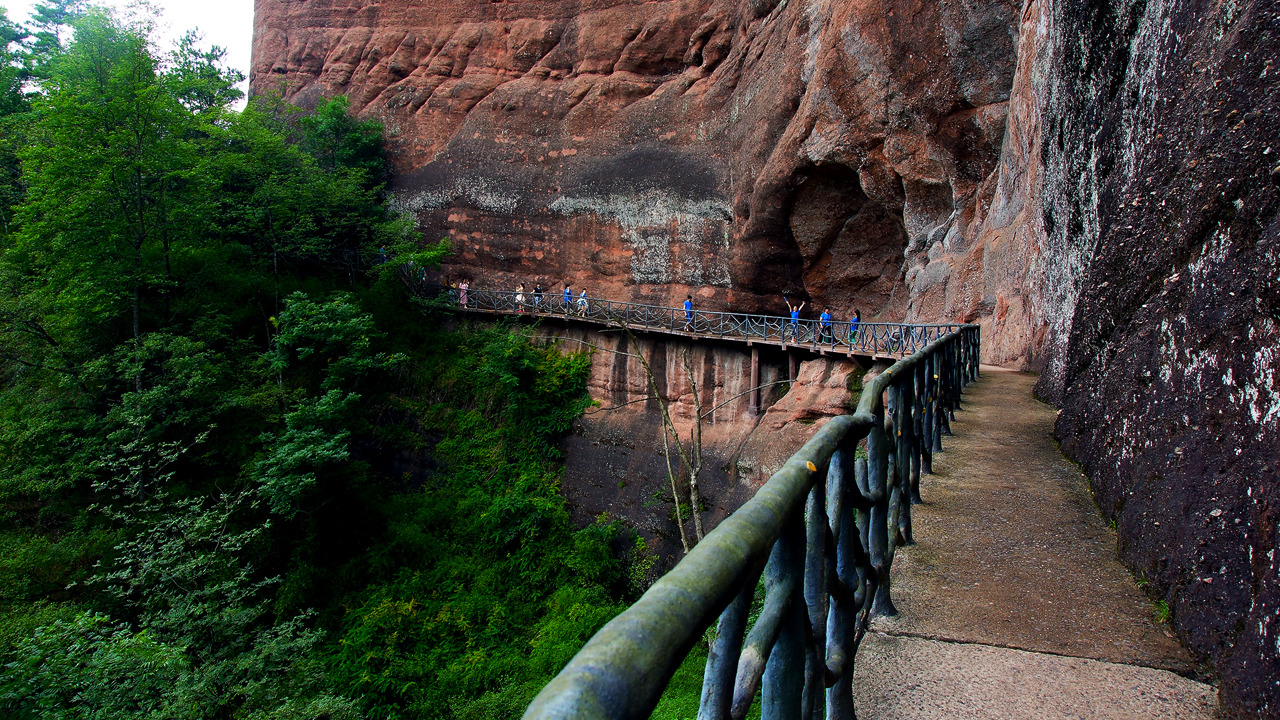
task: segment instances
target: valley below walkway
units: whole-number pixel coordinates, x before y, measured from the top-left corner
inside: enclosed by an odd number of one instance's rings
[[[982,378],[966,390],[962,409],[934,464],[936,475],[921,477],[922,505],[913,506],[915,546],[900,548],[893,567],[893,595],[899,616],[876,618],[859,652],[855,682],[857,716],[863,720],[922,718],[1213,718],[1218,714],[1215,688],[1195,680],[1196,665],[1165,624],[1155,622],[1155,607],[1116,556],[1116,538],[1094,506],[1084,475],[1060,454],[1052,437],[1055,409],[1032,398],[1033,376],[984,366]]]

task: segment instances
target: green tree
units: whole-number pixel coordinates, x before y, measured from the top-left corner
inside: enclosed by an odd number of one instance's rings
[[[17,214],[20,229],[0,249],[0,368],[12,382],[0,386],[0,451],[0,490],[46,492],[92,476],[104,454],[92,438],[120,438],[117,417],[131,402],[150,409],[151,429],[174,439],[200,432],[237,396],[219,387],[231,365],[242,375],[275,333],[269,319],[282,313],[282,298],[305,276],[325,276],[353,283],[371,247],[406,245],[409,231],[369,186],[367,168],[340,166],[325,169],[317,158],[289,140],[280,120],[252,106],[241,114],[228,112],[239,76],[222,68],[220,50],[201,51],[189,34],[166,64],[154,58],[147,40],[148,23],[125,24],[98,10],[76,21],[76,40],[52,62],[20,149],[26,197]],[[184,376],[201,380],[195,385],[174,380]],[[225,399],[209,403],[205,390]]]
[[[30,50],[27,55],[28,67],[35,77],[45,77],[50,63],[60,55],[64,48],[72,27],[86,12],[86,3],[82,0],[48,0],[34,5],[30,22],[34,30],[31,34]]]
[[[34,717],[342,718],[366,711],[375,716],[492,717],[513,713],[635,590],[619,556],[631,545],[609,519],[576,529],[559,488],[560,441],[585,406],[589,360],[507,327],[445,329],[432,314],[410,313],[402,270],[437,264],[448,245],[420,247],[408,221],[389,210],[381,184],[386,175],[377,123],[352,117],[345,98],[326,100],[311,115],[268,98],[232,112],[239,77],[189,35],[170,55],[159,56],[147,41],[151,21],[124,22],[99,9],[74,19],[75,34],[62,32],[77,4],[51,3],[37,41],[8,30],[6,66],[29,74],[11,142],[16,209],[0,239],[0,556],[0,597],[0,714]],[[369,265],[382,246],[392,260]]]
[[[183,105],[196,114],[219,111],[240,100],[244,94],[235,86],[245,78],[239,71],[225,67],[226,50],[216,45],[206,49],[200,47],[201,36],[193,31],[187,31],[179,41],[178,47],[170,55],[166,81],[169,89]]]
[[[16,470],[6,479],[36,489],[72,482],[97,466],[87,430],[102,423],[111,395],[121,391],[118,359],[124,357],[133,368],[124,372],[137,396],[146,390],[148,344],[144,335],[144,303],[162,297],[155,309],[163,311],[172,282],[171,248],[193,232],[189,225],[177,225],[173,208],[187,206],[192,184],[187,178],[198,157],[199,123],[162,85],[143,30],[121,24],[102,12],[92,12],[77,22],[76,42],[52,62],[20,152],[26,196],[17,213],[18,228],[0,260],[0,327],[4,340],[0,357],[18,382],[6,385],[0,412],[9,421],[0,427],[0,445]],[[121,330],[131,342],[119,345]]]
[[[0,6],[0,242],[13,230],[13,208],[22,200],[21,167],[17,154],[23,127],[21,115],[31,108],[24,85],[30,79],[26,65],[25,42],[31,37],[25,29],[9,20],[4,9]]]
[[[323,169],[333,171],[343,167],[363,171],[367,185],[378,187],[387,179],[381,124],[375,120],[359,120],[351,115],[349,97],[340,95],[319,101],[314,112],[303,117],[300,122],[303,133],[302,146],[317,159]]]
[[[78,720],[82,718],[165,718],[190,717],[190,713],[174,705],[173,685],[180,680],[187,666],[181,649],[156,641],[147,631],[138,632],[101,614],[82,613],[70,621],[58,620],[21,640],[0,677],[0,707],[12,720]]]
[[[28,76],[25,65],[24,43],[30,36],[26,29],[9,20],[4,8],[0,6],[0,117],[26,111],[29,107],[24,86]]]
[[[361,426],[361,416],[357,407],[362,395],[354,391],[362,378],[390,368],[405,358],[371,351],[372,341],[379,335],[370,316],[361,311],[353,296],[339,292],[326,301],[315,302],[299,291],[286,299],[268,364],[277,378],[285,428],[261,437],[267,451],[255,466],[254,474],[275,513],[290,517],[297,512],[299,498],[317,482],[316,474],[350,459],[349,440],[353,430]],[[286,388],[286,373],[294,389]]]
[[[76,42],[53,65],[45,96],[35,103],[41,115],[38,138],[22,152],[30,195],[20,212],[23,228],[17,248],[43,254],[29,280],[40,285],[42,309],[71,323],[77,317],[117,316],[123,302],[130,308],[130,332],[136,344],[143,336],[143,303],[146,292],[171,281],[171,247],[184,228],[173,223],[173,208],[183,203],[184,177],[195,164],[198,152],[192,139],[199,129],[193,116],[161,86],[157,63],[148,51],[148,38],[141,28],[120,25],[109,16],[94,10],[77,24]]]

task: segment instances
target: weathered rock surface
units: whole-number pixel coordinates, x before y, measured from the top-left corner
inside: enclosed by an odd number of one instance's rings
[[[1280,519],[1280,362],[1280,88],[1274,65],[1280,55],[1280,24],[1276,2],[1089,2],[1054,0],[1026,4],[1003,146],[997,170],[941,241],[911,259],[912,315],[917,318],[966,317],[982,322],[984,359],[1044,371],[1036,391],[1062,408],[1056,430],[1065,454],[1083,464],[1102,512],[1117,523],[1121,555],[1172,610],[1174,625],[1193,651],[1212,660],[1221,680],[1221,706],[1226,717],[1280,717],[1280,565],[1277,524]]]
[[[488,3],[258,0],[252,87],[258,94],[282,87],[289,99],[306,104],[324,94],[347,93],[359,111],[385,121],[397,170],[396,197],[431,238],[449,235],[459,250],[450,271],[501,286],[521,280],[570,281],[601,295],[668,301],[696,289],[707,306],[779,309],[783,291],[846,312],[901,314],[908,292],[902,285],[903,250],[929,235],[966,203],[993,168],[1001,143],[1017,33],[1017,5],[1009,0],[958,3],[726,0]]]
[[[787,383],[787,358],[783,352],[765,348],[760,357],[760,383],[765,386],[760,415],[750,414],[750,351],[741,346],[696,344],[663,336],[637,336],[637,342],[654,375],[652,387],[636,349],[622,333],[559,327],[550,322],[540,330],[569,349],[587,349],[595,355],[588,389],[598,404],[583,416],[568,439],[564,486],[574,488],[570,501],[576,522],[588,522],[602,513],[627,519],[641,531],[668,569],[682,556],[661,432],[660,412],[653,390],[668,403],[669,413],[683,442],[690,443],[696,407],[693,392],[696,384],[704,420],[702,428],[703,470],[698,481],[705,507],[702,519],[708,531],[747,500],[828,418],[850,412],[850,377],[861,375],[855,364],[843,358],[804,357],[799,363],[795,382]],[[693,527],[687,506],[687,481],[679,480],[686,530],[692,538]],[[680,472],[677,450],[670,449],[674,470]]]
[[[1280,504],[1280,192],[1280,87],[1274,65],[1280,58],[1280,8],[1273,2],[1116,2],[1099,6],[1067,2],[1053,12],[1044,62],[1056,70],[1043,94],[1045,222],[1050,238],[1044,278],[1060,272],[1063,304],[1047,350],[1051,359],[1038,389],[1063,407],[1056,429],[1067,454],[1081,461],[1092,480],[1100,509],[1117,522],[1122,556],[1158,585],[1190,647],[1211,657],[1222,677],[1221,703],[1227,717],[1280,717],[1280,558],[1276,557]]]
[[[459,251],[446,271],[494,286],[567,280],[598,295],[669,303],[695,291],[699,307],[779,311],[781,292],[869,317],[979,321],[986,361],[1043,372],[1038,391],[1063,409],[1056,428],[1066,454],[1084,464],[1103,513],[1116,521],[1123,555],[1167,602],[1189,648],[1211,659],[1222,682],[1221,708],[1230,717],[1280,717],[1280,569],[1279,546],[1280,382],[1276,352],[1280,330],[1280,85],[1276,80],[1280,33],[1275,0],[967,0],[963,2],[788,0],[622,0],[450,3],[439,0],[258,0],[252,88],[259,93],[278,89],[304,105],[324,94],[347,93],[360,112],[386,122],[396,166],[396,196],[431,239],[448,235]]]

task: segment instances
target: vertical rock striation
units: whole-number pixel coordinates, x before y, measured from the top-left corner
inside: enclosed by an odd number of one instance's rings
[[[746,501],[831,417],[849,413],[858,396],[850,389],[864,374],[854,362],[838,356],[822,357],[800,354],[796,379],[787,383],[788,359],[786,352],[765,346],[760,353],[761,414],[751,415],[751,351],[739,344],[695,342],[665,336],[639,334],[636,347],[618,330],[590,330],[549,321],[540,332],[569,349],[588,349],[595,354],[588,388],[597,405],[586,412],[567,441],[564,483],[576,521],[587,523],[602,513],[624,518],[645,535],[667,569],[681,557],[655,390],[666,403],[678,436],[689,446],[697,405],[692,392],[696,386],[701,407],[703,468],[699,481],[704,506],[701,518],[709,530]],[[652,386],[637,353],[642,353],[654,375]],[[678,451],[670,449],[675,473],[681,473]],[[679,478],[681,496],[687,506],[687,482]],[[683,507],[684,519],[691,534],[689,507]]]

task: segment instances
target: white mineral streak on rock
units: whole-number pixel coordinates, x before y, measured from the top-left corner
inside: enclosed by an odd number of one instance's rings
[[[622,228],[623,238],[632,246],[631,275],[634,282],[642,284],[663,284],[675,282],[690,285],[728,287],[730,283],[727,224],[732,218],[728,202],[716,200],[686,200],[656,191],[645,191],[640,193],[558,197],[548,208],[559,215],[588,214],[611,219]],[[708,238],[716,238],[709,247]]]
[[[453,205],[465,205],[496,213],[512,214],[516,211],[519,200],[517,195],[498,190],[504,184],[484,177],[473,176],[454,180],[449,186],[432,188],[412,193],[395,195],[391,202],[392,209],[400,213],[415,213],[420,211],[438,209]]]
[[[1275,345],[1264,345],[1257,350],[1253,360],[1253,377],[1249,379],[1243,390],[1244,398],[1254,422],[1263,425],[1280,422],[1280,378],[1277,374],[1277,367],[1280,362],[1280,355],[1276,351]]]
[[[802,80],[806,85],[811,82],[816,68],[821,45],[821,39],[828,25],[827,21],[828,11],[826,3],[815,2],[809,4],[806,9],[808,17],[808,36],[805,48],[805,61],[802,68]]]
[[[1128,68],[1125,77],[1125,90],[1139,101],[1133,104],[1132,112],[1123,115],[1123,126],[1127,141],[1122,143],[1121,172],[1130,177],[1135,176],[1139,160],[1139,149],[1147,150],[1146,140],[1154,136],[1157,115],[1158,89],[1158,75],[1163,63],[1163,50],[1172,33],[1168,2],[1152,2],[1146,6],[1139,30],[1134,40]]]

